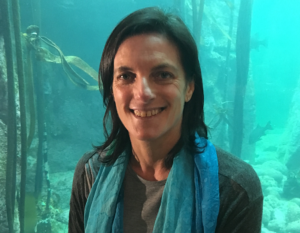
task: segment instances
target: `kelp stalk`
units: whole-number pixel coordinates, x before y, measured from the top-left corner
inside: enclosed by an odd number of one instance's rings
[[[228,100],[227,99],[227,86],[228,82],[229,68],[231,45],[231,43],[232,41],[228,39],[227,42],[226,59],[225,68],[224,83],[223,96],[224,101]],[[233,24],[234,14],[232,9],[230,9],[229,29],[229,31],[228,35],[231,37],[232,37],[233,29]],[[233,0],[233,5],[235,4]]]
[[[40,1],[41,2],[40,0],[30,0],[31,9],[32,15],[31,13],[33,21],[35,25],[37,25],[40,29],[41,27],[41,8],[40,3],[41,5]]]
[[[202,27],[202,23],[204,11],[204,6],[205,0],[200,0],[200,4],[199,8],[198,17],[197,22],[198,20],[198,25],[199,25],[197,38],[199,39],[199,44],[200,42],[200,38]]]
[[[44,83],[43,76],[43,72],[41,62],[37,61],[35,63],[36,71],[34,76],[35,86],[35,90],[37,98],[36,97],[37,114],[38,136],[38,142],[39,140],[37,155],[36,180],[35,178],[35,194],[37,198],[41,194],[43,182],[44,173],[45,173],[47,186],[47,194],[46,209],[46,213],[42,215],[42,221],[38,224],[37,229],[38,233],[39,232],[51,233],[51,224],[49,220],[50,210],[50,203],[51,191],[49,175],[48,157],[47,142],[47,129],[45,120],[44,109],[45,111],[44,104],[44,91],[43,87]]]
[[[237,69],[236,78],[236,85],[235,90],[233,120],[235,123],[234,133],[232,147],[232,152],[235,156],[241,157],[243,138],[244,118],[243,114],[244,108],[244,101],[247,83],[248,77],[249,64],[250,50],[250,44],[251,22],[252,10],[253,0],[241,0],[240,5],[238,20],[237,34],[236,41],[236,65]]]
[[[44,167],[44,171],[46,179],[47,189],[47,195],[46,208],[47,212],[49,212],[51,193],[51,186],[49,174],[48,154],[47,136],[47,127],[46,122],[44,122],[44,126],[43,143],[43,151]]]
[[[197,10],[197,2],[196,0],[192,0],[192,4],[193,18],[193,33],[198,47],[200,43],[200,39],[201,31],[202,21],[204,10],[204,1],[206,0],[199,0],[199,10]]]
[[[38,198],[42,190],[43,178],[43,142],[45,129],[44,126],[44,100],[43,85],[43,81],[42,68],[40,62],[35,62],[36,70],[34,71],[36,71],[34,75],[35,89],[36,97],[37,95],[36,102],[37,122],[38,138],[38,142],[37,161],[36,168],[35,187],[35,192],[36,198]]]
[[[36,26],[30,26],[26,29],[26,33],[23,36],[26,42],[26,95],[26,106],[28,107],[29,111],[30,118],[29,119],[29,131],[27,141],[27,149],[29,149],[33,140],[35,132],[36,121],[35,100],[34,86],[33,79],[32,54],[31,56],[32,51],[34,51],[34,48],[32,43],[36,43],[35,39],[36,37],[36,33],[39,33],[39,28],[37,32],[36,30]]]
[[[18,76],[19,88],[20,115],[21,131],[21,181],[20,190],[19,211],[20,229],[20,233],[24,232],[25,204],[26,182],[27,158],[27,141],[26,118],[25,96],[24,77],[23,57],[22,46],[21,36],[20,19],[20,13],[19,4],[18,0],[12,0],[12,10],[13,14],[14,30],[16,49],[17,71]]]
[[[8,227],[9,233],[13,233],[14,231],[13,227],[14,217],[15,200],[16,180],[16,168],[17,146],[16,114],[15,93],[14,70],[13,57],[12,32],[11,33],[12,28],[10,16],[10,10],[9,0],[4,0],[0,2],[0,8],[2,12],[2,20],[3,24],[5,49],[6,56],[7,78],[8,102],[7,129],[7,154],[6,177],[6,204]]]
[[[31,50],[30,46],[27,46],[27,53],[26,51],[27,56],[26,61],[27,59],[26,78],[26,87],[27,91],[26,93],[27,101],[27,105],[29,109],[30,117],[29,126],[29,130],[27,144],[27,148],[29,149],[31,145],[34,135],[35,131],[36,119],[35,107],[33,79],[32,65]]]
[[[197,37],[198,33],[197,34],[198,26],[198,16],[197,5],[196,0],[192,0],[192,15],[193,21],[192,19],[193,23],[193,32],[197,45],[199,44],[198,41],[199,43],[198,39],[200,38]]]

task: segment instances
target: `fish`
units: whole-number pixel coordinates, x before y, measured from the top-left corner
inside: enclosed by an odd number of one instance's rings
[[[257,33],[252,37],[251,36],[250,44],[250,48],[255,50],[259,51],[260,47],[264,47],[267,48],[268,46],[268,42],[266,38],[264,39],[260,39]]]
[[[262,127],[258,124],[252,131],[249,136],[249,140],[248,142],[249,144],[253,144],[262,139],[260,138],[265,135],[267,130],[273,130],[273,126],[272,128],[270,121],[263,127]]]

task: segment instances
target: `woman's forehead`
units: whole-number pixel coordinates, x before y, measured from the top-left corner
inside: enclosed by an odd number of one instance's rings
[[[115,56],[114,61],[115,66],[123,66],[129,63],[135,64],[144,63],[149,63],[153,62],[155,65],[159,65],[155,63],[173,63],[173,65],[179,65],[180,61],[179,54],[177,47],[169,40],[165,36],[158,34],[142,34],[127,38],[120,46]]]

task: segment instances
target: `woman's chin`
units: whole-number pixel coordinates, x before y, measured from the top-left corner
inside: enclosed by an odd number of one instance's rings
[[[160,136],[158,132],[157,131],[155,132],[146,132],[138,133],[130,134],[130,137],[136,139],[136,140],[145,141],[153,141],[159,138],[159,136]]]

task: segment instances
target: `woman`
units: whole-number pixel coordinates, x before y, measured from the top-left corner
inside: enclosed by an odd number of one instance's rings
[[[104,49],[100,65],[100,75],[103,86],[103,101],[107,108],[103,122],[106,138],[106,142],[94,151],[83,156],[77,165],[74,177],[70,205],[69,232],[203,232],[207,233],[214,232],[260,232],[261,225],[263,197],[259,180],[251,166],[223,151],[214,147],[207,139],[207,129],[204,122],[203,107],[204,103],[203,86],[196,44],[184,23],[176,16],[164,13],[159,8],[146,8],[132,13],[120,22],[109,37]],[[113,125],[109,134],[105,123],[110,114]]]

